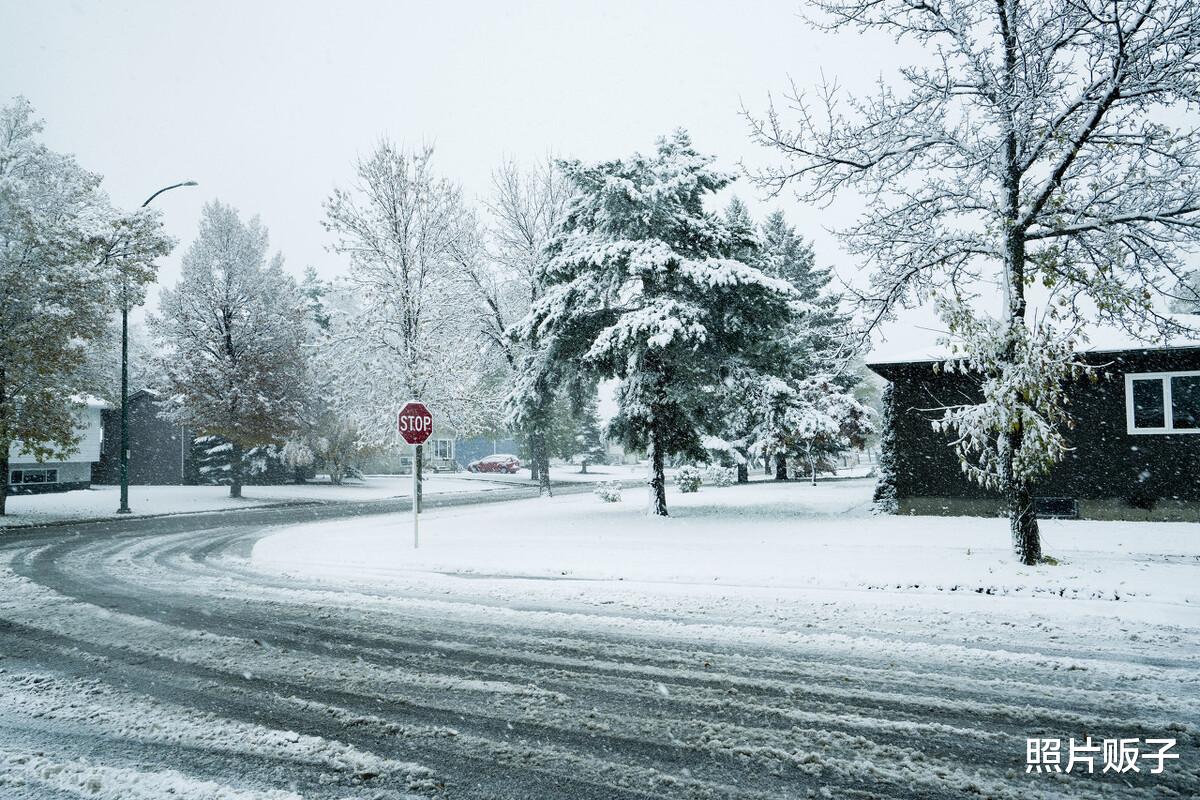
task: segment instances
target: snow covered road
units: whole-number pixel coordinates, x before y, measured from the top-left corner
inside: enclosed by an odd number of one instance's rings
[[[1200,620],[1137,631],[1080,614],[1065,622],[1029,599],[952,595],[879,596],[845,590],[750,588],[406,572],[383,582],[357,584],[267,571],[247,559],[254,543],[277,526],[340,512],[334,509],[277,509],[10,535],[0,539],[0,792],[6,798],[94,797],[281,798],[532,798],[1193,797],[1200,793]],[[1177,737],[1180,756],[1163,774],[1025,774],[1026,736]]]

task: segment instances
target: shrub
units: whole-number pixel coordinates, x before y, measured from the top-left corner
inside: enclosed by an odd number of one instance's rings
[[[615,480],[599,482],[593,489],[594,495],[603,502],[611,503],[620,502],[622,498],[622,487],[619,481]]]
[[[703,476],[702,483],[718,487],[725,487],[730,486],[736,483],[737,475],[737,467],[726,467],[715,465],[710,465],[705,471]]]
[[[681,493],[693,493],[698,492],[702,482],[702,478],[700,470],[693,466],[684,466],[679,469],[675,477],[675,484]]]

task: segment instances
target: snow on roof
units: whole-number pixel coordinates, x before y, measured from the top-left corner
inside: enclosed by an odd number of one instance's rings
[[[1083,329],[1087,339],[1079,348],[1081,352],[1115,352],[1133,350],[1147,350],[1193,348],[1200,347],[1200,314],[1169,314],[1168,316],[1180,325],[1193,331],[1193,335],[1173,338],[1164,342],[1148,341],[1137,337],[1122,329],[1111,326],[1091,325]],[[928,341],[921,346],[897,352],[889,349],[888,342],[877,344],[866,360],[869,365],[916,363],[945,360],[949,355],[947,348],[936,341],[942,334],[930,329],[911,326],[908,330],[900,331],[898,338],[910,344],[915,338],[924,338]]]
[[[106,401],[89,394],[84,394],[80,395],[71,395],[71,402],[82,404],[90,408],[108,409],[111,405]]]

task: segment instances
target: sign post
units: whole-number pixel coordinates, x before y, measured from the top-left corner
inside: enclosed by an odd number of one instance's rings
[[[433,418],[426,406],[419,401],[409,401],[400,411],[398,417],[398,429],[401,436],[412,448],[412,500],[414,549],[419,548],[419,514],[418,449],[433,433]]]

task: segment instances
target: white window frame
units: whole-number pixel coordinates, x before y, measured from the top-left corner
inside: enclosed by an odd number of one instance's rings
[[[1125,374],[1125,388],[1127,431],[1128,435],[1200,434],[1200,428],[1175,428],[1173,424],[1173,409],[1171,379],[1178,377],[1200,377],[1200,371],[1177,371],[1175,372],[1129,373]],[[1133,381],[1138,380],[1156,380],[1161,380],[1163,388],[1164,420],[1167,426],[1156,428],[1143,428],[1135,427],[1135,409],[1133,399]]]
[[[439,459],[446,460],[450,460],[454,458],[454,440],[450,438],[439,438],[434,440],[433,457]],[[446,455],[441,455],[439,451],[441,450],[443,444],[445,444]]]

